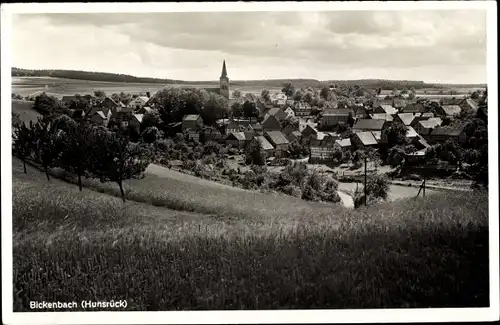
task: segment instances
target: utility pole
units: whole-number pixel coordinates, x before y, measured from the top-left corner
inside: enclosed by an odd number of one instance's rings
[[[424,175],[423,184],[423,197],[425,197],[425,191],[426,183],[426,179]]]
[[[367,204],[367,158],[365,155],[365,160],[364,177],[364,201],[365,207]]]

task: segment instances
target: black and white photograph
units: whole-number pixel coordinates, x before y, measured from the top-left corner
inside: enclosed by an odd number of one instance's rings
[[[441,311],[436,321],[464,317],[466,310],[479,320],[498,320],[498,123],[496,3],[491,1],[292,3],[160,3],[2,4],[2,302],[7,324],[86,323],[194,322],[195,312],[218,312],[217,316],[199,313],[196,322],[349,322],[355,319],[390,321],[392,313],[407,322]],[[334,318],[341,311],[350,312],[353,318]]]

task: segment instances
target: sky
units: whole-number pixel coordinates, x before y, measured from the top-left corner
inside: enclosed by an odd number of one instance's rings
[[[476,10],[426,10],[417,11],[237,12],[135,13],[37,14],[18,14],[13,17],[12,36],[12,52],[13,66],[28,69],[62,69],[122,73],[136,76],[185,80],[219,80],[222,61],[226,60],[229,79],[235,80],[309,78],[321,80],[374,79],[417,80],[446,83],[486,83],[486,11]]]

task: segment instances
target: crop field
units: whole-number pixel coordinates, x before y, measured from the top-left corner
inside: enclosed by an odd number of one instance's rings
[[[126,188],[134,200],[156,194],[157,205],[129,201],[124,204],[117,197],[86,188],[80,193],[77,186],[52,178],[50,182],[35,168],[28,168],[28,175],[23,174],[21,162],[13,157],[13,222],[14,312],[27,311],[31,300],[59,301],[108,299],[111,293],[114,300],[127,299],[129,310],[145,311],[164,310],[336,308],[417,307],[471,307],[488,306],[489,294],[488,261],[488,193],[435,195],[415,200],[403,200],[355,210],[306,204],[297,199],[294,207],[285,208],[293,202],[270,196],[266,199],[258,193],[254,195],[197,182],[176,175],[169,178],[147,175],[144,179],[131,181]],[[166,208],[176,199],[180,202],[175,211]],[[100,192],[110,191],[102,186]]]
[[[41,116],[38,112],[33,109],[33,106],[34,102],[21,100],[17,100],[13,99],[12,102],[12,112],[19,114],[21,120],[28,124],[31,120],[32,121],[36,122],[37,118]]]
[[[12,77],[12,92],[24,96],[32,94],[39,91],[43,91],[47,93],[51,93],[57,97],[61,97],[65,95],[86,94],[90,94],[97,90],[102,90],[108,94],[118,93],[122,92],[134,94],[143,93],[148,91],[154,93],[168,86],[190,88],[212,88],[216,87],[215,85],[203,84],[188,85],[182,84],[175,84],[129,83],[107,82],[91,81],[71,79],[46,77]],[[232,86],[232,90],[238,89],[244,93],[250,93],[259,94],[264,87],[246,86]],[[271,88],[269,90],[273,92],[280,92],[281,88]]]

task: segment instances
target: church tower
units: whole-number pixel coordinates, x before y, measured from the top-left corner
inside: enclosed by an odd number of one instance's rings
[[[227,75],[225,60],[223,62],[222,73],[220,79],[220,95],[226,97],[228,100],[229,98],[229,79]]]

